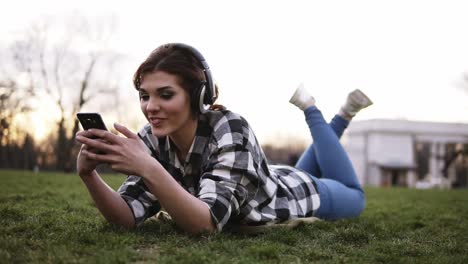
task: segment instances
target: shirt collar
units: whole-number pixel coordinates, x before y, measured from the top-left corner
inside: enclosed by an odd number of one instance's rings
[[[184,161],[183,162],[178,159],[175,149],[175,146],[168,136],[165,137],[164,152],[166,153],[167,157],[172,164],[179,169],[188,173],[190,172],[199,171],[202,161],[202,156],[209,142],[209,138],[211,134],[212,130],[208,121],[205,113],[199,116],[197,127],[194,138]],[[186,171],[187,167],[190,167],[189,171]]]

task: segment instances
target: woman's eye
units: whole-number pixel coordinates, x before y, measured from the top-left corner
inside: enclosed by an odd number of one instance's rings
[[[140,100],[144,101],[148,101],[149,100],[149,96],[145,94],[140,94]]]
[[[174,95],[174,93],[165,92],[160,94],[161,98],[167,100],[171,99]]]

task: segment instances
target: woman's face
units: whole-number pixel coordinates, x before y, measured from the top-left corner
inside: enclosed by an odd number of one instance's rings
[[[175,135],[180,133],[184,134],[184,130],[191,127],[195,121],[192,116],[190,106],[190,99],[188,94],[179,84],[176,76],[162,71],[158,71],[153,73],[148,73],[144,75],[140,88],[140,100],[141,110],[151,125],[152,129],[152,134],[158,137]]]

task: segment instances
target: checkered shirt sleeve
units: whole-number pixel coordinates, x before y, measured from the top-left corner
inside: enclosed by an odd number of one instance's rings
[[[118,192],[128,205],[133,213],[136,225],[140,225],[148,218],[154,215],[159,212],[161,208],[159,203],[156,198],[148,189],[144,183],[143,178],[138,176],[130,175],[118,190]]]
[[[200,179],[200,187],[198,195],[199,199],[207,203],[210,208],[211,213],[218,230],[221,231],[223,227],[231,218],[239,215],[241,208],[249,197],[249,189],[255,189],[257,184],[254,180],[258,178],[253,163],[252,151],[249,150],[250,142],[251,139],[246,131],[244,122],[240,119],[230,119],[227,115],[216,125],[214,133],[216,144],[211,146],[211,153],[205,170]]]
[[[134,216],[136,225],[140,225],[148,218],[160,211],[161,207],[159,202],[155,196],[150,192],[144,182],[142,177],[130,175],[117,191],[129,206]],[[150,127],[147,125],[137,134],[144,143],[147,148],[147,152],[154,157],[158,157],[157,142],[151,135]]]

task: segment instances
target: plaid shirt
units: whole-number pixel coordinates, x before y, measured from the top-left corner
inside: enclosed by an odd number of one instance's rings
[[[146,125],[138,134],[148,148],[152,156],[156,158],[181,186],[207,204],[210,210],[213,220],[220,232],[227,223],[234,224],[246,224],[257,225],[269,222],[278,222],[293,218],[313,216],[320,204],[319,198],[315,184],[308,174],[298,169],[289,166],[269,165],[261,147],[246,120],[240,116],[230,111],[211,111],[200,116],[194,140],[185,161],[180,163],[174,150],[173,144],[168,137],[157,138],[152,135],[150,124]],[[156,197],[149,192],[140,176],[129,176],[118,191],[130,207],[138,225],[158,212],[161,207]]]

